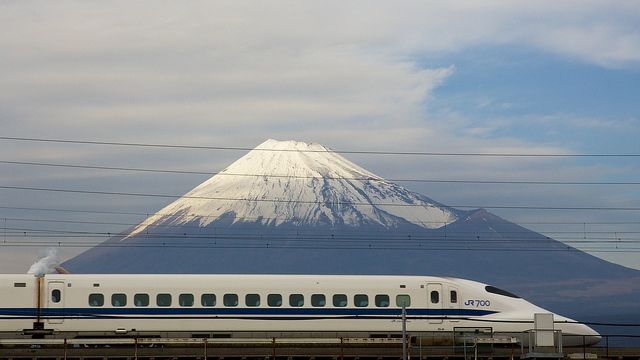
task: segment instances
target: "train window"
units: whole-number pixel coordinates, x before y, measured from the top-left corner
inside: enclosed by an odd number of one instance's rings
[[[216,305],[216,298],[215,294],[202,294],[201,297],[201,305],[205,307],[211,307]]]
[[[368,295],[364,294],[358,294],[354,296],[354,303],[356,307],[367,307],[369,303],[368,299]]]
[[[179,297],[179,305],[183,307],[190,307],[194,305],[194,296],[191,294],[180,294]]]
[[[333,306],[336,307],[346,307],[347,305],[347,296],[344,294],[334,294],[333,297]]]
[[[278,307],[282,306],[282,295],[278,294],[269,294],[267,298],[268,306],[273,307]]]
[[[290,294],[289,299],[289,305],[293,307],[302,307],[304,304],[304,296],[301,294]]]
[[[88,302],[90,306],[95,307],[103,306],[104,304],[104,294],[94,293],[89,295]]]
[[[457,297],[457,291],[453,290],[451,290],[450,293],[450,299],[451,303],[456,303],[458,302]]]
[[[51,301],[54,303],[59,303],[61,300],[61,291],[57,289],[54,289],[51,294]]]
[[[223,302],[224,306],[231,307],[239,306],[238,305],[239,301],[238,300],[238,295],[236,294],[225,294],[223,297]]]
[[[126,306],[127,302],[126,295],[121,293],[116,293],[118,294],[112,294],[111,298],[111,302],[112,306],[117,307],[121,307]]]
[[[396,295],[396,306],[401,307],[410,307],[411,305],[411,300],[410,295],[404,294],[398,294],[400,295]]]
[[[504,290],[497,288],[493,286],[486,286],[485,289],[487,292],[505,296],[515,298],[520,298],[520,297],[514,294]]]
[[[375,296],[375,306],[378,307],[388,307],[390,304],[389,296],[384,294],[379,294]]]
[[[137,307],[145,307],[149,305],[149,296],[148,294],[140,293],[134,295],[134,305]]]
[[[326,304],[326,299],[324,294],[313,294],[311,297],[311,305],[314,307],[324,307]]]
[[[156,302],[158,306],[165,307],[171,306],[172,298],[171,299],[171,294],[163,293],[156,295]]]
[[[439,303],[440,297],[439,292],[435,290],[430,292],[430,297],[431,303],[435,304]]]
[[[253,307],[261,306],[260,305],[260,295],[258,294],[247,294],[245,297],[245,302],[246,306]]]

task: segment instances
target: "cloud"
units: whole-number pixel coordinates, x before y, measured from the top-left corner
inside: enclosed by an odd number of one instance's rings
[[[567,113],[560,113],[558,114],[550,114],[536,117],[530,116],[527,117],[527,121],[531,123],[537,123],[543,125],[558,127],[567,126],[574,128],[597,129],[613,129],[625,131],[629,131],[633,130],[633,127],[638,126],[638,121],[633,119],[618,119],[620,118],[608,119],[593,117],[578,116]]]
[[[321,4],[294,1],[275,4],[240,4],[233,2],[192,2],[186,3],[115,2],[107,4],[68,1],[54,4],[22,2],[2,5],[0,45],[6,50],[1,60],[0,107],[5,129],[16,131],[29,127],[37,131],[40,123],[55,123],[61,134],[79,134],[88,126],[102,126],[104,135],[124,136],[121,126],[149,132],[160,123],[173,129],[173,139],[180,135],[180,126],[169,124],[179,118],[180,125],[203,131],[214,126],[224,132],[240,123],[264,133],[284,126],[308,124],[408,123],[424,117],[424,108],[433,90],[456,70],[453,66],[425,69],[420,58],[481,46],[506,45],[525,46],[603,66],[623,66],[640,61],[640,44],[630,6],[597,1],[539,2],[525,4],[502,1],[455,1],[440,3],[409,1],[394,4],[379,2],[329,2]],[[479,126],[474,134],[484,136],[492,129]]]
[[[575,127],[609,128],[612,120],[574,118],[571,114],[543,117],[491,119],[481,123],[452,109],[431,109],[438,88],[459,74],[455,64],[429,65],[429,59],[470,49],[496,46],[527,47],[538,53],[605,67],[636,68],[640,59],[637,4],[596,1],[549,1],[523,2],[504,1],[388,2],[357,1],[242,3],[234,1],[142,2],[3,2],[0,7],[0,125],[5,135],[223,146],[255,146],[269,137],[319,142],[339,150],[570,153],[572,144],[560,142],[537,142],[503,130],[518,122],[560,122]],[[614,166],[596,168],[553,159],[447,158],[408,158],[347,156],[376,173],[392,178],[581,179],[599,179],[602,173],[611,173]],[[10,159],[209,171],[221,170],[242,153],[61,146],[2,142],[0,149]],[[86,189],[184,193],[199,182],[200,178],[161,178],[155,175],[15,168],[1,174],[2,180],[11,183],[48,184]],[[578,190],[536,188],[526,191],[500,186],[488,187],[414,184],[409,187],[446,202],[508,203],[588,201],[605,202],[618,194],[598,192],[588,199]],[[42,203],[44,197],[9,194],[7,204]],[[132,199],[126,205],[154,211],[166,200],[145,201]],[[121,207],[123,199],[104,199],[99,202],[92,198],[92,206]],[[81,204],[88,199],[50,196],[45,199]],[[495,106],[501,102],[487,98],[477,106]]]

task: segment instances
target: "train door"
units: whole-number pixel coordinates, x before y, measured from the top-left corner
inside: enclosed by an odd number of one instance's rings
[[[63,323],[64,319],[62,312],[64,308],[64,303],[65,299],[64,294],[65,284],[61,281],[49,281],[47,284],[47,315],[48,313],[47,322],[50,324],[59,324]]]
[[[458,288],[450,285],[448,288],[448,304],[450,311],[450,315],[452,315],[451,322],[458,322],[457,316],[459,315],[458,309],[460,308],[460,303],[459,298],[460,296]]]
[[[427,283],[427,300],[428,308],[433,317],[429,317],[429,323],[437,324],[438,323],[442,323],[442,315],[443,303],[444,300],[442,294],[442,284],[438,283]]]

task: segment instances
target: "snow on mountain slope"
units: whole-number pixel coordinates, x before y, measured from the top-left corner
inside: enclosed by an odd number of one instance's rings
[[[185,195],[167,206],[135,228],[129,236],[142,232],[150,225],[156,226],[180,225],[192,222],[204,227],[222,217],[233,217],[233,222],[256,222],[265,225],[280,225],[287,223],[298,225],[339,225],[356,226],[364,224],[378,224],[390,229],[407,222],[429,229],[438,228],[457,220],[456,211],[419,194],[410,191],[401,186],[391,183],[351,162],[340,155],[321,145],[294,141],[278,141],[269,139],[219,173],[201,184]]]

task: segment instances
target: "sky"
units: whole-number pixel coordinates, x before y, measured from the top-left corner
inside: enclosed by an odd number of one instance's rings
[[[5,1],[0,3],[0,137],[252,148],[269,138],[320,143],[335,150],[355,151],[580,155],[640,155],[640,2],[580,1],[346,1],[275,1],[271,2],[207,1]],[[27,190],[6,187],[23,187],[183,195],[210,176],[202,174],[154,173],[17,164],[13,162],[161,169],[216,173],[247,152],[239,150],[170,149],[78,144],[0,139],[0,215],[4,235],[0,252],[0,272],[26,272],[34,261],[57,247],[60,260],[75,255],[85,248],[63,246],[83,237],[82,232],[103,233],[90,239],[96,243],[138,222],[166,205],[172,199]],[[346,154],[346,158],[387,179],[584,182],[601,184],[506,184],[402,182],[404,186],[448,205],[485,207],[500,216],[560,240],[588,239],[592,243],[571,243],[595,255],[626,266],[640,268],[640,156],[489,157]],[[60,237],[36,238],[32,235],[41,230],[62,231]],[[498,205],[540,207],[545,209],[500,209]],[[548,210],[552,207],[595,209]]]

